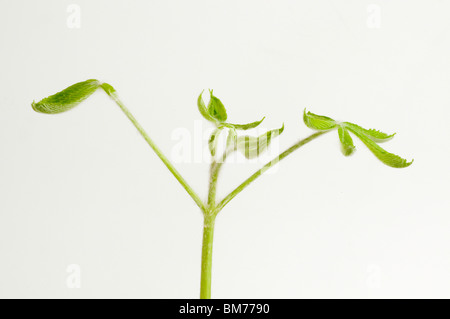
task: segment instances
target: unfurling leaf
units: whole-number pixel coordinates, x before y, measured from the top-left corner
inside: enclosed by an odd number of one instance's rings
[[[222,128],[216,128],[211,135],[208,144],[210,152],[213,157],[215,156],[218,142],[220,134],[222,130]]]
[[[225,122],[227,119],[227,113],[225,107],[219,98],[213,95],[213,90],[209,90],[210,92],[210,98],[207,108],[202,98],[203,90],[200,94],[197,101],[198,108],[203,117],[207,120],[214,123],[217,128],[227,128],[235,130],[246,130],[254,128],[261,124],[265,117],[258,121],[253,122],[246,124],[234,124]]]
[[[60,92],[43,99],[37,103],[33,101],[32,108],[37,112],[49,114],[55,114],[64,112],[69,110],[76,106],[80,103],[86,99],[91,95],[100,87],[101,83],[98,80],[93,79],[77,83],[67,88]]]
[[[348,129],[360,139],[378,159],[385,164],[392,167],[397,168],[402,168],[410,166],[414,161],[407,162],[407,160],[400,157],[394,154],[388,152],[382,148],[373,140],[368,136],[358,130],[354,130],[348,126]]]
[[[251,159],[257,157],[265,151],[271,143],[272,139],[276,137],[282,133],[284,129],[284,123],[283,126],[279,129],[269,131],[263,134],[258,137],[246,136],[241,136],[237,138],[236,147],[246,158]]]
[[[337,125],[336,121],[328,117],[324,116],[317,115],[310,112],[306,112],[306,108],[304,109],[303,118],[304,122],[306,126],[312,129],[319,130],[329,130],[335,128]]]
[[[370,129],[368,130],[361,127],[355,124],[347,122],[342,123],[350,129],[359,131],[375,142],[379,143],[388,141],[393,138],[396,133],[389,135],[380,131],[374,129]]]
[[[407,163],[407,160],[386,151],[377,144],[392,139],[395,133],[390,135],[374,129],[365,129],[358,125],[348,122],[338,122],[328,117],[314,114],[305,110],[303,116],[304,123],[310,128],[317,130],[323,130],[327,131],[336,128],[338,129],[338,133],[341,144],[341,151],[346,156],[353,154],[355,150],[354,144],[349,132],[351,132],[357,136],[381,162],[389,166],[397,168],[407,167],[412,164],[413,160]]]
[[[355,149],[352,138],[347,130],[343,125],[339,125],[338,128],[338,132],[339,138],[341,142],[341,149],[342,153],[346,156],[348,156],[354,153]]]
[[[237,124],[225,123],[224,126],[231,127],[235,129],[244,130],[255,128],[260,125],[265,118],[264,116],[261,120],[246,124]]]
[[[208,113],[214,118],[220,122],[225,122],[227,118],[227,115],[226,110],[222,102],[218,98],[213,95],[213,90],[210,90],[210,100],[208,106]]]
[[[198,108],[201,114],[205,119],[214,123],[217,121],[209,114],[202,97],[203,91],[202,91],[199,96],[197,102]]]

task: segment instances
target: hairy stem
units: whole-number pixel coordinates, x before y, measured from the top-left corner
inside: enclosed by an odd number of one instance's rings
[[[223,207],[245,188],[260,176],[266,171],[283,159],[302,146],[313,140],[318,137],[328,132],[329,131],[320,131],[313,134],[306,138],[301,140],[290,147],[283,152],[272,160],[264,165],[264,166],[253,174],[222,200],[216,207],[216,214],[223,209]]]
[[[216,161],[215,158],[211,164],[210,171],[209,193],[208,194],[208,208],[210,209],[214,209],[215,212],[215,203],[218,177],[222,166],[226,159],[229,154],[235,150],[233,149],[227,149],[222,155],[219,161]]]
[[[205,214],[204,220],[203,237],[202,250],[201,273],[200,296],[201,299],[211,299],[211,285],[212,263],[213,240],[215,221],[215,215]]]
[[[214,161],[211,163],[210,170],[210,178],[209,185],[208,200],[207,204],[209,208],[213,208],[215,206],[215,202],[217,186],[218,172],[219,172],[218,165],[220,165],[221,164]]]
[[[202,211],[206,211],[204,205],[200,198],[192,188],[181,175],[167,158],[162,152],[148,135],[142,127],[118,97],[116,93],[107,92],[109,96],[113,99],[123,112],[133,124],[142,136],[169,170],[188,193]]]

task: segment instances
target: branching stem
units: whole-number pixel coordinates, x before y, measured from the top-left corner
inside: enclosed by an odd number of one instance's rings
[[[111,97],[121,109],[123,112],[133,124],[142,136],[169,170],[192,198],[198,206],[204,213],[205,209],[205,206],[200,198],[192,188],[171,163],[153,141],[142,127],[135,118],[125,106],[121,100],[118,97],[116,93],[108,93]]]
[[[227,116],[225,108],[221,101],[210,92],[211,98],[207,109],[200,93],[198,100],[198,108],[203,117],[216,124],[217,128],[211,137],[210,142],[216,142],[217,135],[225,126],[231,130],[227,139],[227,146],[219,161],[214,158],[210,168],[210,176],[208,198],[204,203],[197,194],[157,146],[118,97],[114,88],[110,85],[93,79],[77,83],[56,94],[43,99],[37,103],[33,101],[32,108],[38,112],[48,114],[55,114],[67,111],[79,104],[91,95],[100,87],[111,97],[136,128],[145,140],[203,212],[204,220],[201,271],[201,285],[200,298],[211,298],[211,281],[213,238],[216,215],[238,194],[269,169],[299,148],[320,136],[337,128],[343,153],[347,156],[351,154],[355,148],[349,132],[351,132],[361,140],[378,159],[388,166],[399,168],[407,167],[413,163],[406,160],[381,148],[377,143],[388,140],[394,136],[372,129],[368,130],[349,122],[338,122],[328,117],[314,114],[305,110],[303,114],[303,120],[308,127],[319,131],[299,141],[267,163],[238,186],[217,204],[216,202],[217,184],[220,171],[227,156],[243,146],[236,137],[236,129],[246,130],[258,126],[262,120],[242,125],[225,123]],[[259,142],[268,142],[271,137],[278,136],[284,130],[284,125],[280,129],[267,132],[256,139],[256,153],[266,148],[268,144],[263,145]],[[245,137],[246,156],[250,158],[249,137]],[[214,155],[215,150],[211,149]]]
[[[216,198],[217,182],[220,170],[228,155],[225,151],[220,161],[213,160],[210,169],[210,178],[208,198],[206,206],[192,188],[170,162],[152,140],[130,112],[114,92],[110,96],[116,103],[133,124],[161,160],[193,199],[202,211],[204,215],[204,220],[202,250],[200,298],[205,299],[211,298],[212,250],[213,252],[213,240],[215,221],[217,214],[222,210],[225,205],[250,184],[270,168],[275,165],[284,158],[305,144],[326,133],[328,131],[321,131],[313,134],[306,138],[301,140],[264,165],[264,166],[253,174],[228,195],[216,206]]]
[[[264,166],[253,174],[242,183],[234,190],[229,194],[217,205],[215,210],[216,214],[222,210],[225,205],[250,184],[260,176],[266,171],[275,165],[280,161],[302,146],[322,135],[329,131],[320,131],[313,134],[308,137],[301,140],[290,147],[283,152],[272,160],[264,165]]]
[[[204,218],[202,253],[201,282],[201,287],[200,298],[205,299],[209,299],[211,296],[211,283],[212,261],[213,238],[215,219],[217,215],[229,201],[230,201],[245,188],[270,168],[277,164],[277,163],[302,146],[327,132],[328,131],[319,131],[300,141],[294,144],[272,160],[264,165],[264,166],[253,174],[228,195],[217,205],[215,203],[217,181],[220,170],[227,157],[228,153],[224,153],[220,162],[214,160],[211,165],[210,172],[210,184],[209,189],[207,210],[205,211]]]

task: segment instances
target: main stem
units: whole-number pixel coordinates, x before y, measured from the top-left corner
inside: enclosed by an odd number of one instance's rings
[[[206,210],[204,212],[204,225],[203,232],[202,255],[201,275],[200,294],[201,299],[211,299],[211,285],[212,263],[213,239],[215,220],[217,213],[215,209],[215,202],[218,176],[221,166],[225,160],[227,155],[225,152],[222,157],[222,161],[218,163],[215,159],[211,164],[210,171],[210,177],[208,197]]]
[[[211,215],[205,214],[204,221],[203,235],[202,252],[201,272],[201,276],[200,299],[211,299],[211,285],[212,263],[213,240],[215,221],[215,215],[213,214]]]
[[[221,162],[212,161],[210,171],[210,181],[207,205],[204,211],[204,221],[203,236],[202,251],[200,299],[211,299],[211,285],[212,263],[213,237],[216,216],[226,204],[245,188],[270,168],[299,148],[304,145],[327,132],[328,131],[319,131],[299,141],[287,149],[275,158],[266,164],[260,169],[253,174],[222,200],[217,206],[215,202],[217,183],[218,176],[222,165],[227,157],[228,153],[224,153]]]

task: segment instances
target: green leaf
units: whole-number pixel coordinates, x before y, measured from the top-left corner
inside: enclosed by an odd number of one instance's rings
[[[390,135],[374,129],[369,129],[369,130],[362,128],[362,127],[352,123],[346,122],[342,123],[350,129],[359,131],[374,141],[378,143],[385,142],[393,138],[396,133]]]
[[[86,81],[77,83],[67,88],[60,92],[48,97],[43,99],[37,103],[33,101],[32,108],[37,112],[49,114],[55,114],[64,112],[69,110],[76,106],[80,103],[86,99],[91,95],[98,89],[101,84],[98,80],[92,79]]]
[[[283,126],[279,129],[269,131],[263,134],[258,137],[248,136],[241,136],[237,138],[236,148],[247,158],[250,159],[257,157],[265,151],[271,143],[272,139],[276,137],[282,133],[284,129],[284,123]]]
[[[338,132],[339,138],[341,142],[341,149],[342,153],[346,156],[348,156],[354,153],[355,149],[352,138],[347,130],[343,125],[339,125],[338,128]]]
[[[222,122],[226,121],[227,117],[226,109],[225,108],[222,102],[218,98],[213,95],[213,90],[210,90],[210,100],[208,106],[208,112],[212,117],[220,122]]]
[[[197,102],[198,108],[201,114],[205,119],[214,123],[216,123],[216,120],[209,114],[202,97],[203,91],[202,91],[199,96]]]
[[[337,125],[336,121],[328,117],[314,114],[310,112],[306,112],[306,108],[304,109],[303,118],[304,122],[306,126],[312,129],[319,130],[329,130],[335,128]]]
[[[222,130],[222,128],[216,128],[211,135],[208,143],[209,149],[212,156],[214,157],[216,153],[216,150],[220,134]]]
[[[224,126],[230,127],[241,130],[246,130],[250,129],[255,128],[260,125],[265,118],[264,116],[261,120],[246,124],[238,124],[224,123]]]
[[[394,154],[388,152],[382,148],[377,144],[368,136],[362,133],[358,130],[354,130],[353,128],[349,127],[347,128],[358,137],[369,149],[380,161],[389,166],[396,168],[401,168],[410,166],[414,161],[407,162],[407,160],[400,157]]]
[[[389,166],[397,168],[407,167],[412,164],[413,160],[410,162],[381,148],[377,143],[384,142],[390,140],[395,134],[390,135],[374,129],[365,129],[355,124],[348,122],[337,122],[328,117],[314,114],[305,110],[303,114],[303,119],[306,125],[311,128],[317,130],[330,130],[336,127],[338,128],[338,133],[341,144],[341,150],[344,155],[348,156],[355,152],[355,147],[349,131],[356,135],[380,161]]]
[[[220,99],[213,95],[213,90],[210,90],[210,99],[207,107],[206,107],[202,97],[203,91],[200,94],[197,101],[198,108],[203,117],[209,121],[215,123],[216,127],[221,128],[226,127],[232,129],[246,130],[254,128],[261,124],[261,123],[265,118],[264,116],[261,120],[246,124],[238,124],[226,123],[227,115],[226,109]]]

